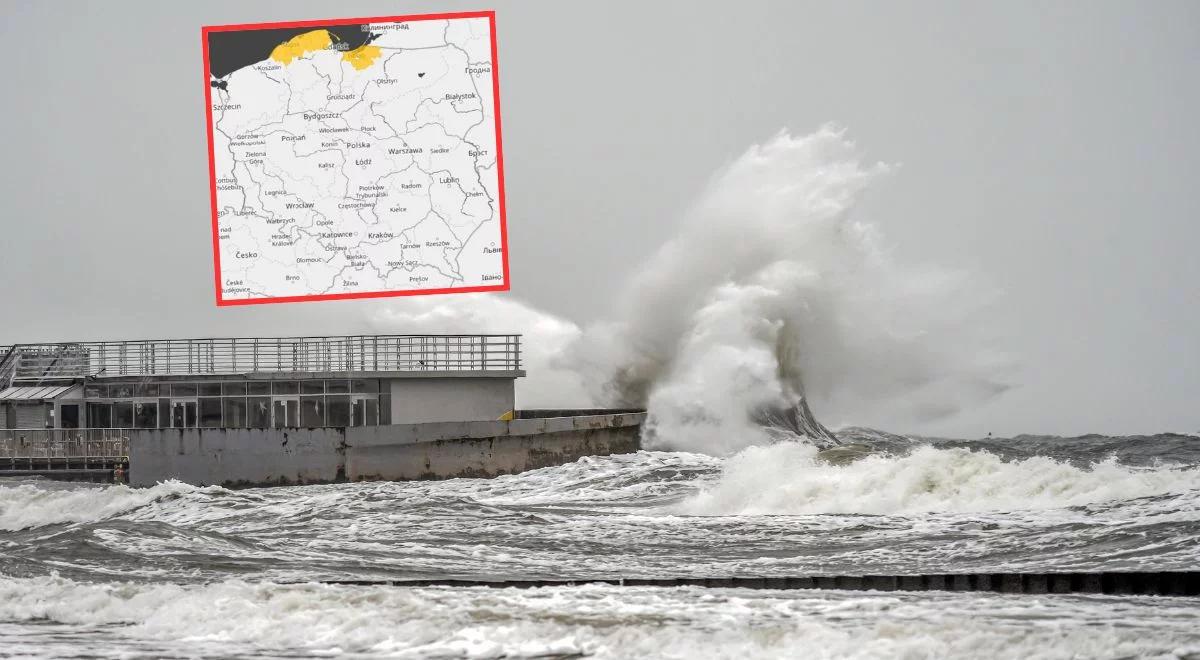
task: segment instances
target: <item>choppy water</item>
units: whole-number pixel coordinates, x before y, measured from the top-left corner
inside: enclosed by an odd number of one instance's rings
[[[584,459],[573,464],[490,480],[349,484],[235,491],[165,483],[145,490],[33,480],[0,482],[0,656],[120,657],[275,656],[339,652],[370,656],[521,657],[1031,657],[1200,657],[1199,602],[1188,598],[804,592],[589,587],[522,590],[362,587],[311,584],[315,580],[424,577],[549,578],[600,576],[770,575],[1028,570],[1194,570],[1200,563],[1200,438],[1190,436],[1023,438],[991,441],[913,440],[853,429],[848,437],[888,451],[841,467],[816,462],[812,448],[799,444],[752,448],[724,461],[699,454],[656,452]]]

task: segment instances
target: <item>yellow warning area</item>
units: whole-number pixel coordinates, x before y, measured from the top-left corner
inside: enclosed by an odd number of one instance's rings
[[[510,421],[514,419],[515,415],[515,411],[508,411],[499,417],[499,421]]]
[[[381,49],[377,46],[363,45],[358,48],[344,53],[343,60],[347,61],[357,70],[363,70],[371,66],[381,53]]]
[[[309,52],[323,50],[331,46],[332,40],[329,32],[323,29],[319,29],[298,35],[274,48],[271,54],[271,58],[286,65]]]

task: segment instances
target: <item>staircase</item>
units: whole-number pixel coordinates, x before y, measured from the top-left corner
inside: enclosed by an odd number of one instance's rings
[[[19,361],[19,352],[17,346],[0,346],[0,391],[6,389],[12,385],[17,369]]]

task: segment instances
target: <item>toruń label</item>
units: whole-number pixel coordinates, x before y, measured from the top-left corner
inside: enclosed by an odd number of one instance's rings
[[[205,28],[211,148],[214,241],[219,304],[508,289],[493,14],[481,13]]]

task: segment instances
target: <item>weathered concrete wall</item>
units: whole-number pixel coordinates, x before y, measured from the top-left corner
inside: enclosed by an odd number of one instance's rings
[[[177,479],[190,484],[239,486],[331,482],[339,480],[345,436],[343,428],[295,429],[210,429],[160,429],[130,430],[130,485],[144,486],[168,479]]]
[[[645,414],[618,414],[490,422],[451,422],[385,427],[348,428],[345,470],[349,480],[402,480],[456,477],[490,477],[571,462],[583,456],[628,453],[639,450],[640,426]]]
[[[258,486],[369,480],[399,480],[494,476],[570,462],[583,456],[636,452],[644,413],[613,414],[504,421],[447,422],[370,427],[307,429],[236,429],[130,430],[130,484],[145,487],[168,478],[199,485]]]
[[[424,378],[412,377],[390,379],[386,384],[391,395],[391,418],[393,422],[411,424],[460,420],[497,420],[504,414],[515,409],[514,378],[494,377],[451,377],[441,376]]]

